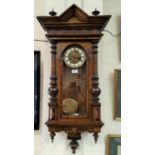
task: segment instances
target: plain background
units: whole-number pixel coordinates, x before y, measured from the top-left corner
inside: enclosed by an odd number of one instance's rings
[[[5,155],[15,154],[18,155],[34,155],[33,141],[34,137],[33,124],[33,108],[32,104],[33,98],[33,57],[32,50],[34,50],[33,32],[34,30],[33,25],[34,21],[33,14],[34,10],[33,1],[29,0],[25,1],[16,0],[12,1],[2,1],[0,7],[0,14],[1,18],[0,23],[0,106],[0,154]],[[154,93],[155,83],[155,54],[154,36],[155,32],[154,11],[154,5],[152,0],[139,1],[141,0],[133,1],[122,0],[122,56],[122,123],[122,155],[146,155],[155,154],[154,145],[155,133],[154,135],[155,127],[154,123],[155,113],[155,97]]]

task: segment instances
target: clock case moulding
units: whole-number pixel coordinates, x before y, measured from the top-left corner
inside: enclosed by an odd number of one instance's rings
[[[99,96],[101,92],[98,81],[99,79],[98,75],[97,56],[98,52],[97,47],[98,49],[98,43],[102,36],[102,32],[109,21],[112,15],[107,15],[89,16],[81,9],[74,4],[71,6],[59,16],[38,16],[37,18],[44,30],[47,32],[46,36],[51,44],[51,68],[50,87],[48,91],[50,96],[50,100],[48,104],[49,108],[49,112],[48,119],[46,123],[52,140],[53,141],[56,132],[65,131],[67,134],[67,138],[71,140],[70,144],[73,154],[78,146],[77,140],[81,140],[81,133],[84,132],[94,133],[93,135],[96,143],[97,142],[98,134],[101,130],[101,127],[104,125],[100,118],[100,108],[101,104],[99,101]],[[62,96],[60,96],[62,89],[61,85],[62,79],[60,76],[63,71],[58,67],[62,60],[57,57],[62,54],[62,52],[67,46],[71,46],[73,44],[79,45],[83,47],[89,56],[86,60],[88,64],[88,72],[85,74],[89,74],[87,80],[89,87],[85,88],[87,89],[88,105],[89,109],[87,114],[88,118],[82,117],[71,118],[69,116],[68,119],[62,119],[60,116],[62,112],[61,107]]]

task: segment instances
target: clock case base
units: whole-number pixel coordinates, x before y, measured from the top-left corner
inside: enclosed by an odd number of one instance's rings
[[[47,32],[46,36],[50,42],[52,46],[51,47],[51,63],[52,61],[51,68],[50,87],[49,89],[50,101],[48,105],[49,107],[49,113],[48,120],[46,123],[52,140],[53,142],[56,132],[65,131],[67,134],[67,138],[71,140],[70,144],[73,154],[79,145],[77,141],[81,139],[81,133],[86,132],[93,133],[94,138],[97,143],[98,133],[100,132],[103,125],[102,121],[100,119],[100,108],[101,104],[99,101],[99,96],[101,92],[98,81],[99,80],[98,76],[97,57],[98,50],[97,49],[97,45],[102,36],[102,32],[109,21],[111,17],[111,15],[90,16],[74,4],[70,7],[59,16],[38,16],[37,18],[40,23],[45,31]],[[66,41],[71,43],[70,44],[86,41],[89,42],[89,46],[91,44],[92,47],[89,52],[90,58],[89,63],[93,64],[90,72],[92,76],[88,80],[91,85],[88,90],[89,94],[89,106],[91,110],[88,113],[89,119],[79,117],[78,119],[74,118],[75,122],[68,118],[66,121],[60,119],[60,111],[61,111],[59,103],[60,99],[58,94],[60,93],[58,82],[60,83],[60,77],[58,77],[57,72],[60,68],[57,68],[57,53],[61,51],[57,51],[57,43],[62,44]]]
[[[72,153],[75,153],[75,151],[79,145],[77,141],[81,139],[81,134],[84,132],[95,133],[93,134],[94,138],[96,144],[97,143],[98,135],[98,134],[101,130],[101,128],[104,124],[100,121],[96,122],[89,122],[81,124],[82,123],[76,124],[68,124],[70,123],[66,124],[62,123],[63,124],[58,124],[58,122],[56,121],[50,121],[46,122],[46,124],[47,125],[49,130],[48,131],[50,132],[50,136],[53,143],[53,141],[56,134],[55,133],[55,132],[59,132],[63,131],[67,133],[67,137],[70,141],[71,139],[70,146],[72,150]]]

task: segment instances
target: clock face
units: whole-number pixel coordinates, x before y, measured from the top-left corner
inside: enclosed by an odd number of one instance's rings
[[[85,63],[86,59],[86,55],[84,51],[80,48],[76,46],[73,46],[69,48],[65,51],[64,56],[64,61],[67,66],[73,68],[78,68],[80,67]]]

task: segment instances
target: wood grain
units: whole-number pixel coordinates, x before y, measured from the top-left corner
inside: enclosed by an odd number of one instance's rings
[[[97,56],[98,52],[97,45],[102,36],[102,32],[110,19],[111,15],[93,16],[88,16],[85,12],[75,5],[73,5],[70,7],[59,16],[41,16],[37,17],[37,18],[44,29],[47,33],[46,36],[52,45],[51,70],[51,81],[49,91],[50,98],[49,107],[49,117],[46,123],[48,127],[52,141],[53,141],[56,132],[65,131],[67,134],[67,136],[71,141],[70,145],[74,154],[78,146],[77,140],[81,138],[81,133],[86,131],[94,134],[95,143],[97,142],[98,134],[101,130],[103,123],[100,118],[100,108],[101,104],[99,101],[99,96],[101,92],[99,86],[98,69],[97,62],[98,64]],[[63,55],[65,50],[71,46],[75,46],[74,45],[78,46],[84,50],[86,55],[86,61],[83,66],[79,67],[77,75],[72,73],[72,69],[65,64],[63,60]],[[76,100],[78,104],[77,115],[67,115],[63,113],[62,106],[62,101],[67,98],[72,98]]]

